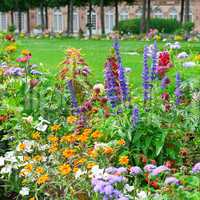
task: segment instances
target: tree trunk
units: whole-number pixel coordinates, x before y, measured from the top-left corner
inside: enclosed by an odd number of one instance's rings
[[[22,29],[22,23],[21,16],[21,12],[22,11],[18,10],[18,32],[21,33]]]
[[[190,0],[186,0],[185,3],[185,22],[189,22],[190,20],[190,14],[189,16],[190,12]]]
[[[92,27],[93,29],[92,24],[92,4],[91,0],[89,2],[89,20],[88,24],[89,28],[89,37],[91,40],[92,36]]]
[[[48,31],[48,6],[45,6],[45,18],[46,24],[45,22],[45,27]]]
[[[118,0],[115,0],[115,24],[116,30],[119,30],[119,15],[118,4]]]
[[[146,8],[147,0],[143,0],[143,5],[142,16],[141,21],[140,32],[143,33],[145,32],[146,20]]]
[[[150,26],[151,10],[151,0],[148,0],[147,5],[147,15],[146,28],[146,32],[149,32]]]
[[[44,16],[44,8],[42,3],[41,2],[40,7],[41,21],[41,26],[43,32],[45,27]]]
[[[72,35],[73,35],[73,4],[74,4],[73,0],[70,0],[69,8],[70,12],[69,13],[69,26],[70,24],[69,29],[69,34]]]
[[[27,32],[30,33],[30,12],[28,8],[27,13]]]
[[[14,13],[12,9],[11,11],[11,24],[13,27],[14,23]]]
[[[105,35],[105,24],[104,11],[104,0],[101,0],[100,3],[101,17],[101,29],[102,35]]]
[[[181,0],[181,7],[180,20],[181,24],[183,24],[184,18],[184,10],[185,4],[185,0]]]
[[[68,2],[67,11],[67,34],[70,35],[70,5]]]

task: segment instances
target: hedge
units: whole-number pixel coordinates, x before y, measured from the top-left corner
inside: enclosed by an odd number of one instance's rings
[[[176,30],[181,28],[181,23],[179,22],[175,19],[167,19],[159,18],[155,18],[150,20],[150,28],[155,29],[156,29],[160,32],[164,33],[168,33],[170,34],[175,32]],[[119,22],[119,31],[124,34],[129,34],[127,33],[134,34],[139,34],[140,32],[140,25],[141,19],[127,19],[129,20],[124,20]]]

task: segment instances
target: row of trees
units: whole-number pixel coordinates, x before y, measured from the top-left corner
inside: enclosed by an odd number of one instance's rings
[[[119,15],[118,6],[121,2],[125,2],[129,4],[134,4],[136,0],[0,0],[0,11],[5,12],[10,11],[11,15],[11,22],[14,26],[14,17],[13,13],[16,12],[18,13],[18,29],[20,33],[22,28],[21,19],[21,13],[26,11],[27,15],[27,31],[30,32],[30,15],[29,10],[35,8],[40,8],[41,18],[41,27],[43,31],[48,28],[48,8],[67,6],[68,12],[68,20],[67,25],[68,29],[67,31],[69,35],[73,34],[73,11],[74,7],[82,7],[87,6],[89,7],[88,16],[88,26],[90,38],[92,35],[92,14],[93,6],[99,6],[101,13],[101,19],[102,35],[105,35],[104,8],[106,6],[114,6],[115,10],[115,26],[117,30],[119,26]],[[141,0],[143,9],[142,9],[141,32],[149,31],[149,22],[151,14],[151,5],[154,0]],[[185,15],[185,22],[189,21],[190,4],[190,0],[180,0],[181,14],[180,19],[183,24]]]

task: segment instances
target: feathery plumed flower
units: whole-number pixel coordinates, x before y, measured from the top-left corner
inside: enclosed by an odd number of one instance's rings
[[[144,168],[145,171],[149,173],[151,173],[154,169],[158,168],[156,166],[151,164],[147,164]]]
[[[180,182],[177,178],[173,177],[168,177],[166,178],[164,183],[166,184],[164,185],[180,185]]]
[[[125,71],[122,65],[122,60],[120,54],[120,47],[119,42],[116,38],[114,41],[114,45],[113,46],[115,50],[115,54],[117,59],[118,64],[118,68],[119,78],[120,87],[122,98],[124,102],[128,100],[129,98],[129,91],[127,81],[125,75]]]
[[[71,102],[73,107],[74,112],[77,113],[79,109],[78,108],[78,104],[75,93],[74,88],[72,82],[72,80],[70,80],[66,83],[68,84],[68,88],[70,93],[71,98]]]
[[[156,76],[156,71],[158,62],[157,53],[157,43],[155,40],[152,54],[152,62],[151,75],[151,79],[152,81],[155,80]]]
[[[151,175],[156,176],[160,174],[171,170],[167,167],[163,165],[161,166],[160,166],[154,169],[153,170],[151,173]]]
[[[148,101],[150,98],[150,84],[149,80],[150,81],[148,64],[148,58],[147,53],[148,55],[148,50],[147,45],[144,49],[144,64],[142,78],[143,76],[143,81],[144,97],[144,102]]]
[[[135,176],[141,174],[143,173],[141,172],[143,172],[141,168],[137,166],[134,166],[130,168],[130,174]]]
[[[132,123],[133,127],[137,127],[136,126],[139,120],[139,109],[135,106],[132,112]]]
[[[192,172],[195,173],[200,173],[200,162],[196,164],[195,164],[193,168],[192,167]]]
[[[181,99],[182,93],[180,88],[181,84],[181,80],[180,75],[177,71],[176,76],[176,87],[175,91],[176,99],[176,104],[179,105],[181,100],[180,97]]]

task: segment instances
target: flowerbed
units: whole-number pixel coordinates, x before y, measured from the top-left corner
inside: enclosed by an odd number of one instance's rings
[[[94,199],[117,199],[121,200],[136,199],[200,199],[200,158],[199,154],[200,132],[200,95],[199,86],[200,80],[198,76],[192,76],[188,81],[181,69],[185,67],[189,69],[199,67],[199,55],[188,54],[180,51],[181,47],[179,43],[168,44],[160,52],[156,44],[144,47],[144,61],[142,77],[143,81],[142,89],[132,89],[131,81],[128,76],[130,69],[124,68],[120,53],[120,48],[117,36],[113,38],[113,47],[104,65],[105,83],[92,86],[89,80],[90,70],[80,50],[72,48],[66,50],[65,59],[61,62],[62,70],[54,77],[36,65],[31,63],[32,56],[29,50],[17,51],[18,46],[13,35],[6,35],[2,40],[0,59],[1,60],[0,73],[1,92],[0,105],[1,145],[4,145],[0,158],[0,171],[2,183],[2,194],[5,199]],[[178,68],[177,63],[182,66]],[[54,79],[53,83],[49,79]]]

